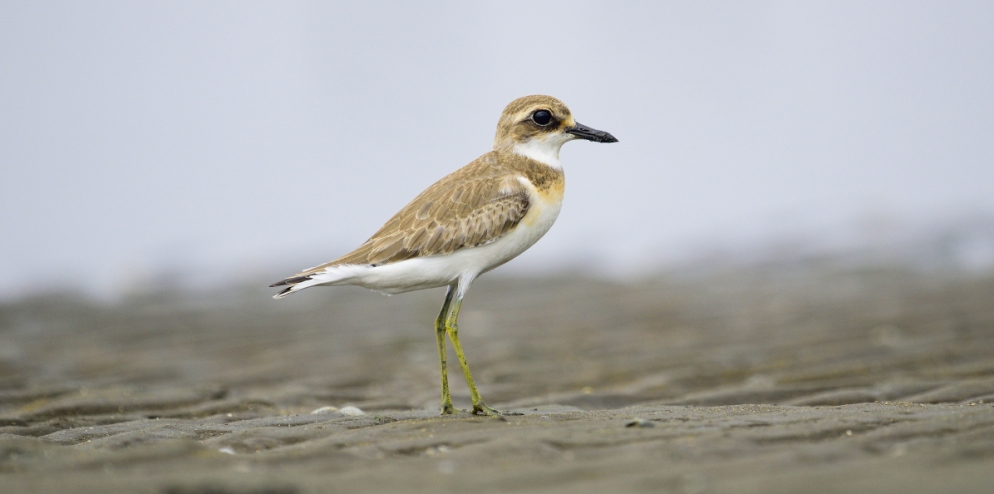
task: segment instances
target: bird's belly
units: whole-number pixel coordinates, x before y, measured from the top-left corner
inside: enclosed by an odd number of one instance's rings
[[[374,267],[366,266],[347,282],[386,293],[397,293],[449,285],[462,277],[474,277],[506,263],[532,246],[551,228],[561,209],[561,194],[557,197],[537,197],[528,213],[516,227],[502,237],[490,243],[475,247],[461,249],[450,254],[415,258]]]

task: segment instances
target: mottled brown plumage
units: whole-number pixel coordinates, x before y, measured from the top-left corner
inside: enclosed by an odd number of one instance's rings
[[[517,225],[527,213],[530,205],[529,191],[517,177],[522,177],[531,182],[540,193],[548,193],[555,189],[561,191],[564,181],[563,172],[519,155],[492,151],[443,178],[428,188],[397,213],[357,249],[333,261],[304,271],[290,278],[302,276],[321,271],[330,266],[345,264],[385,264],[423,256],[444,255],[466,247],[473,247],[489,243],[501,237]]]

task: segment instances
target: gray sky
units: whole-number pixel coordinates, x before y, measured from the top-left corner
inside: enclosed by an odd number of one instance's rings
[[[529,2],[429,2],[427,7],[388,2],[6,2],[0,11],[0,298],[65,284],[106,293],[131,287],[164,270],[194,269],[215,279],[250,278],[278,266],[294,269],[329,260],[357,245],[424,187],[488,150],[502,106],[519,96],[544,92],[566,101],[580,122],[616,134],[620,144],[569,143],[562,150],[568,185],[563,213],[546,238],[504,270],[547,269],[589,261],[619,266],[666,262],[704,245],[750,242],[792,231],[817,232],[877,214],[909,225],[967,213],[994,214],[994,2],[685,2],[681,3]]]

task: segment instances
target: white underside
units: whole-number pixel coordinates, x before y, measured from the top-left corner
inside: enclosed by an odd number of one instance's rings
[[[376,266],[348,264],[329,267],[324,272],[312,275],[310,280],[298,284],[291,288],[293,292],[316,285],[355,285],[390,294],[451,285],[457,282],[466,285],[478,276],[509,261],[529,248],[549,230],[560,212],[561,202],[543,204],[539,201],[533,201],[531,209],[518,225],[504,236],[486,245],[458,250],[452,254],[417,258]]]

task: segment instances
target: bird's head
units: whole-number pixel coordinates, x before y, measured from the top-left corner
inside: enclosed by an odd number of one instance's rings
[[[520,98],[513,101],[505,108],[498,123],[494,144],[494,151],[518,154],[555,167],[559,168],[559,150],[564,143],[576,139],[582,139],[604,143],[619,142],[616,138],[609,133],[590,128],[576,122],[567,106],[556,98],[543,95],[534,95]]]

